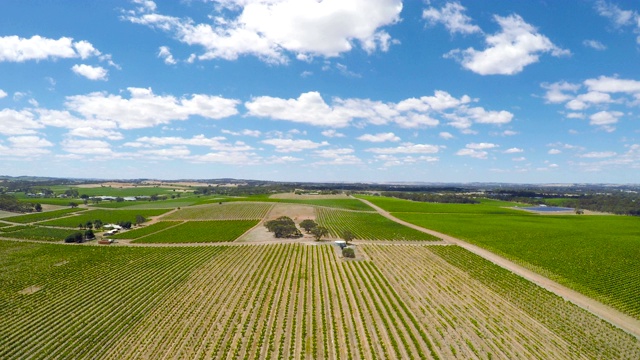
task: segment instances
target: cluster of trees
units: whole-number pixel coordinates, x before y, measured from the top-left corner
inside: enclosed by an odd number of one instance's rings
[[[611,213],[621,215],[640,216],[640,197],[636,194],[612,194],[610,195],[587,195],[575,198],[566,198],[561,200],[560,203],[563,206],[594,211]]]
[[[40,204],[34,204],[20,201],[12,195],[6,194],[0,194],[0,210],[4,211],[15,212],[20,212],[20,213],[36,211],[42,211],[42,208]]]
[[[279,218],[265,222],[265,226],[269,232],[273,232],[276,238],[298,238],[303,236],[299,229],[296,226],[294,221],[290,217],[284,216],[279,217]]]
[[[420,193],[410,192],[381,192],[381,195],[387,197],[391,197],[421,202],[444,203],[474,204],[480,203],[479,201],[471,197],[453,193],[447,194]]]
[[[84,233],[80,232],[76,232],[66,237],[64,241],[67,243],[81,243],[85,241],[86,240],[90,240],[95,239],[95,235],[93,231],[91,229],[87,229]]]
[[[81,229],[89,229],[87,230],[96,229],[102,229],[104,225],[103,221],[101,219],[97,219],[92,221],[88,221],[85,223],[81,223],[77,226]],[[130,221],[120,221],[115,223],[125,229],[130,229],[134,224]],[[143,216],[138,214],[136,216],[135,225],[139,225],[145,222],[147,220]]]
[[[312,234],[317,242],[321,240],[321,239],[329,234],[329,232],[327,228],[320,226],[314,221],[310,219],[304,219],[299,225],[308,233]]]

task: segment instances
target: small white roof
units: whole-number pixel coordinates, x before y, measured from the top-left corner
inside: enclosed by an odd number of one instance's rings
[[[346,241],[342,240],[333,241],[337,244],[346,244]]]

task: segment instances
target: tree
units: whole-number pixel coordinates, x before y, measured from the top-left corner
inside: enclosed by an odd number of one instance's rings
[[[145,222],[146,220],[143,216],[138,214],[137,216],[136,214],[136,225],[139,225]]]
[[[264,226],[267,227],[268,231],[273,232],[276,238],[295,238],[302,237],[302,233],[297,228],[294,221],[290,218],[286,216],[282,216],[274,220],[267,221]]]
[[[79,205],[75,202],[70,202],[68,205],[72,208],[77,208],[78,206]]]
[[[317,227],[318,225],[316,222],[310,219],[306,219],[301,222],[300,223],[300,227],[301,227],[308,233],[310,233],[312,230],[313,229]]]
[[[344,249],[343,247],[342,254],[343,256],[349,258],[355,258],[355,252],[353,248],[351,247],[345,247]]]
[[[346,230],[342,232],[342,237],[345,241],[347,245],[355,238],[355,236],[351,231],[347,230]]]
[[[125,200],[124,198],[120,197],[116,197],[116,202],[124,202]]]
[[[95,235],[93,231],[94,230],[89,229],[85,231],[84,234],[85,239],[90,240],[95,239]]]
[[[99,219],[95,219],[97,220],[94,220],[93,224],[95,229],[99,229],[103,227],[103,222]]]
[[[34,207],[34,208],[36,212],[41,212],[42,210],[42,208],[41,204],[37,203],[36,203]]]
[[[88,220],[85,224],[85,228],[90,229],[94,228],[93,227],[93,222],[89,220],[89,222]]]
[[[64,241],[67,243],[72,243],[76,242],[77,243],[81,243],[83,240],[83,234],[80,232],[76,232],[66,237]]]
[[[317,226],[312,229],[311,228],[311,233],[312,233],[316,241],[319,241],[323,238],[321,237],[327,236],[329,232],[327,228],[319,226]]]

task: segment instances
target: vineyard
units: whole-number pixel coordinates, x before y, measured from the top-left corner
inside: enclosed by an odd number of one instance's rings
[[[109,236],[110,238],[115,239],[136,239],[155,233],[162,231],[168,228],[176,226],[183,223],[179,221],[160,221],[150,225],[140,227],[124,232]]]
[[[510,259],[543,275],[635,317],[640,319],[640,277],[636,276],[634,270],[640,268],[640,251],[638,235],[639,219],[635,217],[611,216],[548,216],[528,215],[493,216],[433,214],[425,215],[396,213],[398,218],[421,226],[448,234],[485,248]]]
[[[218,203],[206,205],[202,205],[179,209],[179,210],[166,216],[163,220],[261,220],[271,208],[274,204],[262,203],[236,202],[224,203]]]
[[[77,228],[79,224],[83,224],[89,221],[101,220],[103,224],[115,223],[128,221],[134,223],[135,223],[137,214],[149,219],[150,217],[162,215],[169,210],[164,209],[132,210],[114,210],[98,209],[93,210],[84,211],[76,215],[59,218],[41,223],[40,225],[65,227],[70,228]]]
[[[46,241],[62,241],[69,235],[73,233],[73,230],[67,229],[52,228],[36,226],[18,226],[10,228],[2,228],[0,231],[0,236],[17,239],[24,239]]]
[[[357,197],[367,200],[380,207],[390,212],[425,213],[478,214],[522,214],[520,210],[507,209],[521,204],[488,199],[478,199],[481,204],[450,204],[438,203],[418,202],[386,197],[368,196],[360,195]]]
[[[219,220],[217,221],[192,221],[182,223],[176,226],[172,226],[146,236],[138,237],[135,243],[201,243],[224,242],[229,242],[233,241],[248,230],[258,224],[258,220]],[[121,235],[125,237],[127,233]]]
[[[343,231],[348,230],[354,234],[356,239],[375,240],[412,240],[435,241],[440,240],[433,236],[404,226],[390,220],[376,213],[347,211],[323,208],[317,208],[317,223],[329,229],[330,235],[337,238],[341,237]]]
[[[638,341],[542,289],[455,246],[363,245],[372,261],[341,261],[332,246],[292,244],[190,247],[117,247],[71,246],[0,241],[0,251],[0,358],[70,358],[131,359],[135,358],[350,359],[396,359],[579,358],[639,358],[640,352]]]

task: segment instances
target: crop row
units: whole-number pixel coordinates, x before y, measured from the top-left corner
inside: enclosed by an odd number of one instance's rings
[[[16,239],[23,239],[47,241],[62,241],[73,232],[73,230],[35,226],[18,226],[15,231],[7,232],[0,232],[0,236],[3,236]],[[5,228],[2,230],[7,230],[11,228]]]
[[[133,242],[140,243],[199,243],[228,242],[233,241],[250,229],[259,223],[257,220],[222,220],[218,221],[188,221],[176,226],[168,227],[158,232],[155,232],[147,236],[140,237]],[[126,236],[127,232],[121,235]]]
[[[422,318],[439,347],[447,356],[463,358],[496,356],[500,358],[532,357],[555,358],[639,358],[640,346],[633,337],[613,327],[595,316],[526,280],[479,257],[457,246],[409,247],[366,246],[366,251],[395,285],[408,303]]]
[[[412,240],[435,241],[440,240],[433,236],[402,225],[388,219],[376,213],[347,211],[322,208],[318,208],[316,221],[322,226],[328,228],[331,236],[340,238],[345,230],[349,230],[354,234],[356,239],[377,240]]]
[[[177,221],[160,221],[149,225],[140,227],[110,236],[110,238],[117,239],[135,239],[165,230],[166,229],[175,226],[179,225],[183,222]]]
[[[89,221],[101,220],[103,224],[123,222],[130,222],[135,223],[137,215],[140,215],[147,219],[151,217],[162,215],[169,210],[163,209],[133,210],[116,210],[97,209],[85,211],[79,214],[57,219],[44,222],[40,225],[74,228],[77,228],[79,224],[83,224]]]
[[[182,208],[175,212],[166,216],[165,220],[261,220],[266,215],[273,205],[266,203],[240,202],[223,202],[219,203]]]

